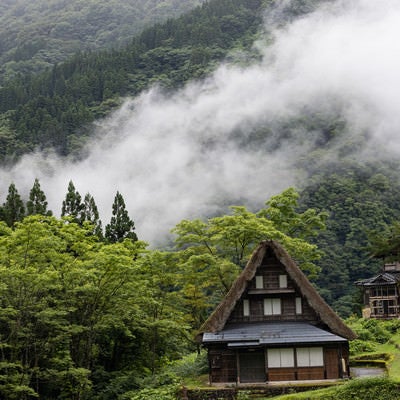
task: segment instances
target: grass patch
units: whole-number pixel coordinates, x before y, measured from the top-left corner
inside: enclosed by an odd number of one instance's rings
[[[306,392],[279,396],[267,399],[282,400],[356,400],[398,400],[400,396],[400,384],[397,382],[387,378],[365,378],[363,379],[356,379],[338,386]]]

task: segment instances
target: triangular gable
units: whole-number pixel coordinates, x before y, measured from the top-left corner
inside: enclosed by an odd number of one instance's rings
[[[201,328],[197,338],[200,342],[203,333],[208,332],[214,333],[222,330],[231,314],[236,304],[241,298],[250,282],[254,277],[258,268],[262,263],[264,257],[268,249],[271,249],[277,258],[285,268],[288,275],[295,283],[304,297],[323,323],[327,325],[332,332],[347,339],[354,339],[356,336],[352,330],[346,326],[338,316],[327,304],[318,293],[301,270],[280,244],[272,240],[261,242],[252,255],[245,268],[235,281],[227,294],[215,310],[205,322]]]
[[[398,277],[393,275],[389,273],[382,273],[374,277],[356,282],[356,285],[361,286],[368,286],[380,284],[395,284],[399,281]]]

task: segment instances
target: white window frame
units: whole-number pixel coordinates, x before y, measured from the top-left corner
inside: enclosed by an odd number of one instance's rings
[[[279,275],[279,288],[283,289],[288,287],[288,283],[287,276],[286,274],[282,275]]]
[[[264,288],[264,284],[263,277],[262,275],[257,275],[256,278],[256,289],[262,289]]]
[[[264,303],[263,301],[264,309],[264,315],[268,316],[271,315],[281,315],[282,313],[281,300],[280,298],[264,298]]]
[[[248,299],[244,299],[243,302],[243,316],[246,317],[250,316],[250,304]]]
[[[302,298],[300,297],[296,297],[295,300],[295,307],[296,315],[301,315],[303,312],[302,302]]]
[[[302,348],[296,348],[297,364],[298,367],[319,367],[324,366],[323,351],[323,347],[302,347]]]
[[[267,349],[268,368],[289,368],[295,366],[294,357],[294,348],[273,348],[273,349]]]

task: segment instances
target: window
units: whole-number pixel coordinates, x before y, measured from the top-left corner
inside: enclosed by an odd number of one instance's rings
[[[300,297],[296,297],[295,302],[296,314],[298,315],[302,314],[302,298]]]
[[[279,275],[279,288],[287,288],[287,275]]]
[[[324,365],[323,360],[323,347],[309,347],[305,348],[296,348],[297,360],[297,367],[307,367],[322,366]]]
[[[268,368],[273,368],[294,367],[294,353],[293,349],[289,348],[287,349],[283,348],[281,349],[277,348],[279,349],[268,349],[267,353],[268,355]]]
[[[249,300],[245,299],[243,301],[243,316],[249,316],[250,314],[250,309]]]
[[[256,276],[256,289],[262,289],[264,288],[263,277],[264,276]]]
[[[264,315],[280,315],[281,313],[281,299],[279,298],[267,298],[265,299],[264,300]]]

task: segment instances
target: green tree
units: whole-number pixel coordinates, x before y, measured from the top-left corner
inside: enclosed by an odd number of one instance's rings
[[[47,205],[48,205],[45,194],[41,189],[40,184],[38,179],[36,177],[32,188],[29,195],[29,199],[26,204],[27,210],[27,215],[34,215],[38,214],[43,215],[52,215],[51,211],[47,210]]]
[[[25,208],[22,200],[16,188],[14,183],[11,183],[8,190],[8,194],[2,208],[3,219],[7,224],[8,226],[12,227],[16,221],[20,221],[24,218],[25,214]]]
[[[181,221],[172,231],[176,236],[175,242],[177,247],[180,289],[182,295],[185,300],[189,322],[195,330],[199,327],[209,312],[229,289],[233,281],[244,266],[256,245],[261,241],[271,239],[278,240],[297,261],[302,269],[313,279],[317,276],[319,269],[315,262],[320,258],[321,254],[316,245],[305,240],[303,236],[312,237],[317,235],[319,230],[324,227],[324,214],[319,215],[313,211],[301,213],[295,211],[297,204],[297,193],[293,190],[289,190],[271,199],[267,209],[263,209],[256,213],[251,212],[245,206],[232,206],[230,215],[211,218],[206,221],[196,220],[191,221],[185,220]],[[291,205],[286,207],[274,206],[276,218],[270,218],[272,203],[279,200],[278,204],[282,203]],[[313,217],[308,224],[302,219],[305,214]],[[291,236],[286,232],[292,232],[298,235]],[[279,230],[284,227],[286,231]]]
[[[374,230],[369,233],[369,244],[368,249],[371,256],[375,258],[380,258],[388,262],[393,261],[400,261],[400,221],[396,221],[391,224],[385,226],[383,230],[378,231]]]
[[[129,239],[133,241],[138,240],[136,233],[134,231],[135,228],[134,221],[130,218],[126,209],[125,203],[122,195],[117,191],[113,204],[112,209],[112,216],[109,224],[106,225],[105,232],[105,238],[111,243],[121,242],[125,239]]]
[[[93,233],[101,238],[102,236],[102,224],[99,215],[98,209],[94,199],[88,192],[85,196],[83,203],[82,218],[82,222],[87,221],[93,225]]]
[[[73,222],[82,223],[82,214],[84,206],[82,202],[81,194],[76,190],[72,180],[68,183],[68,188],[67,192],[66,197],[62,204],[62,209],[61,216],[66,217],[72,217]]]
[[[8,228],[5,223],[0,224],[0,340],[0,397],[8,399],[49,398],[66,398],[71,399],[94,398],[93,391],[118,375],[117,371],[142,370],[141,362],[145,365],[145,357],[141,355],[141,348],[147,347],[149,331],[143,332],[142,322],[148,318],[137,304],[145,304],[146,292],[141,289],[144,285],[140,278],[140,268],[136,263],[145,245],[139,241],[110,244],[105,244],[91,233],[92,226],[81,226],[51,217],[36,215],[27,217],[21,222],[15,224],[15,229]]]
[[[300,194],[293,188],[289,188],[279,194],[271,197],[266,203],[266,208],[259,211],[258,215],[263,217],[273,222],[275,227],[289,236],[308,240],[316,236],[320,231],[325,229],[328,216],[328,212],[319,212],[313,208],[309,208],[303,212],[298,212]]]

